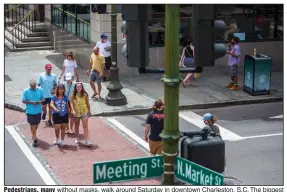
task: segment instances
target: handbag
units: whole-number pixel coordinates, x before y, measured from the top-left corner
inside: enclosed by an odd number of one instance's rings
[[[189,55],[189,57],[186,57],[185,55],[183,63],[185,67],[191,68],[195,68],[194,61],[194,59],[191,55],[187,49],[185,49],[185,52],[186,50]]]

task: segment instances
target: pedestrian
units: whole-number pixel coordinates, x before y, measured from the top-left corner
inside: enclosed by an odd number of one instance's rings
[[[68,98],[68,101],[69,107],[71,106],[70,101],[70,99],[74,91],[75,85],[76,84],[72,79],[73,75],[70,73],[66,73],[66,81],[64,82],[65,88],[65,94]],[[66,128],[66,133],[74,134],[74,128],[73,130],[74,124],[74,119],[70,113],[69,116],[69,123],[67,127]]]
[[[68,124],[69,118],[68,118],[70,110],[68,102],[68,98],[65,94],[65,85],[63,84],[59,84],[57,87],[56,92],[51,101],[51,107],[53,110],[53,121],[55,128],[55,133],[56,139],[55,137],[54,144],[59,144],[60,146],[64,146],[64,144],[65,130]],[[59,140],[59,136],[61,136],[60,142]]]
[[[234,37],[233,36],[229,45],[229,50],[227,51],[228,57],[228,64],[230,71],[231,80],[229,84],[226,87],[230,89],[231,90],[238,90],[238,66],[240,62],[240,54],[241,54],[239,42],[239,38],[235,36]]]
[[[39,124],[41,120],[42,104],[45,101],[43,89],[39,87],[37,87],[37,83],[36,80],[30,80],[29,85],[30,83],[30,87],[25,89],[22,96],[22,102],[27,105],[26,106],[26,110],[25,110],[27,117],[27,121],[30,125],[33,142],[32,146],[35,147],[38,145],[38,142],[36,134],[37,129]]]
[[[75,126],[75,134],[76,138],[75,143],[78,144],[78,140],[79,130],[80,121],[81,119],[82,123],[84,134],[85,142],[83,143],[87,146],[90,146],[88,131],[88,121],[90,116],[91,116],[89,100],[88,95],[84,88],[82,83],[80,82],[76,82],[75,88],[73,93],[70,99],[71,107],[71,112],[74,118]]]
[[[158,155],[162,154],[163,148],[163,142],[161,136],[160,138],[160,134],[163,130],[164,126],[164,110],[163,112],[164,105],[162,100],[161,99],[157,99],[159,100],[156,100],[153,107],[153,111],[150,112],[147,117],[146,122],[145,134],[144,137],[145,141],[149,143],[149,146],[151,155]]]
[[[187,44],[183,49],[182,52],[180,60],[180,67],[189,68],[195,68],[194,61],[194,47],[192,43],[192,39],[188,39]],[[198,73],[190,73],[186,73],[184,80],[183,79],[182,83],[184,87],[187,85],[192,85],[192,83],[191,78],[193,74],[194,74],[194,77],[197,78],[199,77]]]
[[[42,108],[43,111],[42,116],[42,120],[45,120],[46,118],[47,110],[47,106],[48,104],[49,112],[49,116],[48,125],[51,126],[52,126],[52,120],[51,122],[52,116],[52,110],[50,106],[51,99],[53,96],[54,95],[57,84],[57,79],[55,74],[51,73],[52,69],[52,65],[50,64],[46,64],[45,67],[46,72],[40,74],[40,76],[38,80],[38,86],[39,86],[43,89],[44,93],[45,101],[41,104],[43,105]]]
[[[64,61],[62,71],[60,76],[59,79],[60,80],[64,74],[64,81],[66,81],[66,75],[67,73],[71,73],[72,75],[72,80],[74,80],[76,75],[76,80],[79,81],[79,76],[77,67],[77,63],[76,60],[75,60],[72,52],[69,52],[65,55],[67,56],[65,60]]]
[[[219,125],[215,125],[216,121],[217,121],[215,117],[210,113],[205,113],[202,118],[202,121],[203,119],[205,125],[207,125],[202,129],[206,129],[208,130],[208,134],[213,134],[220,137],[222,140],[222,138],[219,127],[217,126]],[[226,169],[226,157],[225,160],[225,168],[224,172]]]
[[[99,47],[95,47],[93,50],[94,53],[91,54],[90,61],[89,70],[88,68],[87,75],[91,76],[90,77],[90,81],[89,79],[90,85],[94,93],[93,94],[91,97],[92,98],[101,99],[101,91],[102,87],[101,82],[103,75],[104,66],[105,62],[105,59],[103,55],[99,53]],[[95,82],[96,80],[98,87],[98,92],[96,91]]]
[[[203,120],[205,125],[207,125],[202,129],[208,129],[208,133],[211,134],[209,133],[213,133],[219,136],[221,136],[219,127],[216,124],[215,126],[216,120],[216,119],[211,113],[207,113],[203,115],[202,120]]]
[[[102,34],[100,38],[102,38],[96,43],[96,47],[99,47],[99,50],[101,54],[105,57],[105,77],[103,77],[103,82],[111,80],[110,79],[110,71],[109,71],[112,64],[111,57],[111,52],[110,54],[111,48],[111,44],[109,40],[108,40],[106,35],[104,34]]]

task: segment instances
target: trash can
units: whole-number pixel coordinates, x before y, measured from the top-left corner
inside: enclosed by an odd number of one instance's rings
[[[260,54],[255,56],[249,55],[245,55],[244,68],[244,83],[243,90],[253,96],[262,95],[266,95],[270,94],[271,86],[271,70],[272,58],[262,54]]]

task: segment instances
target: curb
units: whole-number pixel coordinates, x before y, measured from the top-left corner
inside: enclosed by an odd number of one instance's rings
[[[271,97],[267,98],[254,99],[242,100],[234,101],[218,102],[202,104],[191,104],[179,106],[179,110],[201,109],[217,108],[224,107],[240,105],[256,104],[265,103],[281,102],[283,101],[283,97]],[[109,116],[113,116],[136,115],[140,115],[149,113],[152,109],[152,107],[147,108],[129,109],[119,111],[104,112],[93,114],[93,116],[105,116],[105,117]],[[11,109],[16,111],[25,112],[24,108],[16,104],[14,104],[10,102],[5,101],[5,108]]]

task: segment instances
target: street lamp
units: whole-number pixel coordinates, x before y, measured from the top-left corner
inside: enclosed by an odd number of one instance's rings
[[[117,66],[117,18],[116,7],[113,3],[112,5],[111,22],[111,36],[112,36],[111,40],[112,52],[111,50],[112,65],[110,69],[110,82],[107,88],[109,91],[107,96],[106,97],[106,101],[107,105],[114,106],[118,106],[127,104],[127,100],[126,97],[121,91],[123,87],[120,82],[119,79],[119,69]]]

